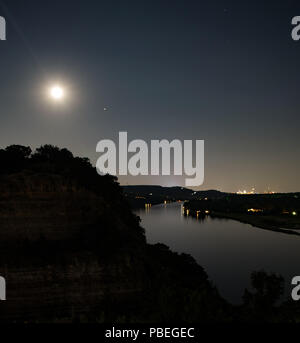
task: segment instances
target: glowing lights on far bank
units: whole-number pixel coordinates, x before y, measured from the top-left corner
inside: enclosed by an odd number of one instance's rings
[[[250,190],[252,191],[243,190],[239,190],[235,193],[238,194],[248,195],[251,194],[256,194],[256,191],[254,187]]]
[[[248,209],[248,212],[256,213],[263,212],[263,210],[262,209],[258,209],[250,208],[252,209]]]
[[[253,187],[250,191],[246,190],[239,190],[234,194],[244,195],[248,195],[261,194],[256,191],[255,187]],[[263,193],[264,194],[275,194],[275,192],[268,189],[268,190]]]

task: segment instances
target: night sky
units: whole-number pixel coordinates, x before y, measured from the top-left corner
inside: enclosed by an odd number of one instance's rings
[[[0,147],[15,144],[30,145],[33,149],[47,143],[69,148],[75,155],[88,156],[94,164],[98,156],[95,148],[100,139],[117,139],[119,131],[128,131],[129,139],[196,139],[205,139],[205,182],[200,188],[233,191],[254,187],[262,192],[269,188],[279,192],[300,191],[299,129],[300,125],[300,43],[291,39],[292,18],[300,14],[300,1],[217,1],[169,0],[121,1],[14,0],[0,1],[0,14],[7,19],[7,41],[0,41]],[[55,105],[44,98],[44,88],[58,80],[69,90],[65,104]],[[164,177],[121,177],[121,184],[160,184],[166,186],[181,184],[182,178]]]

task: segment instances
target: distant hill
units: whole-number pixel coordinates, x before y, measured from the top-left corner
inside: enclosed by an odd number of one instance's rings
[[[143,207],[145,203],[157,204],[166,201],[179,201],[196,200],[200,200],[205,198],[212,199],[218,199],[222,198],[228,194],[216,190],[196,191],[187,188],[176,186],[178,187],[167,187],[147,185],[138,185],[136,186],[123,186],[123,191],[128,200],[132,207]]]

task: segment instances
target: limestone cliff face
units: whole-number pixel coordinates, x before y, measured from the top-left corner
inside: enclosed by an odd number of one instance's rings
[[[22,173],[0,177],[0,245],[2,249],[0,255],[0,274],[6,278],[7,286],[7,302],[0,302],[0,319],[9,321],[64,320],[94,314],[94,320],[98,318],[101,322],[103,301],[108,297],[127,302],[132,297],[137,297],[141,287],[135,276],[136,263],[131,262],[132,257],[126,251],[126,246],[122,251],[111,246],[108,252],[102,255],[103,244],[113,244],[113,241],[106,241],[107,230],[114,230],[126,233],[132,232],[139,237],[141,246],[145,245],[142,235],[124,223],[118,212],[118,205],[107,204],[104,198],[80,186],[76,180],[68,180],[58,175]],[[92,248],[89,240],[90,235],[95,240]]]
[[[217,314],[222,315],[223,303],[216,291],[212,288],[203,269],[191,258],[173,253],[164,245],[151,246],[146,243],[143,229],[140,227],[139,220],[131,211],[124,199],[117,183],[110,178],[95,176],[92,181],[75,178],[63,172],[41,173],[34,169],[0,176],[0,275],[6,278],[7,292],[7,301],[0,301],[0,322],[68,322],[75,321],[92,322],[139,321],[166,322],[204,319],[209,320]]]
[[[112,298],[122,306],[131,302],[133,305],[141,292],[141,287],[131,275],[123,264],[110,264],[102,263],[93,256],[88,256],[81,254],[77,254],[64,265],[53,263],[42,266],[2,267],[0,268],[7,280],[7,301],[0,303],[0,321],[16,322],[65,321],[69,322],[75,319],[91,317],[93,322],[104,320],[104,304],[107,298]]]
[[[41,238],[49,240],[54,240],[69,239],[75,236],[87,226],[95,222],[95,220],[105,212],[106,206],[104,199],[81,187],[73,180],[67,180],[57,175],[16,174],[0,178],[0,245],[18,239],[37,240]]]

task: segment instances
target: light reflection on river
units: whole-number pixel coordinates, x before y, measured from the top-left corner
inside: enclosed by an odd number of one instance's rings
[[[181,203],[173,203],[173,204],[152,206],[149,210],[139,210],[135,212],[142,218],[142,225],[145,229],[148,243],[163,243],[169,246],[172,250],[180,253],[184,252],[192,255],[208,274],[210,279],[217,287],[221,295],[232,302],[239,303],[245,288],[250,286],[250,275],[252,271],[259,270],[280,273],[286,279],[286,290],[287,296],[291,291],[290,282],[293,276],[300,275],[300,250],[300,238],[296,236],[259,229],[247,224],[225,219],[213,219],[208,217],[203,221],[194,218],[182,216]]]

